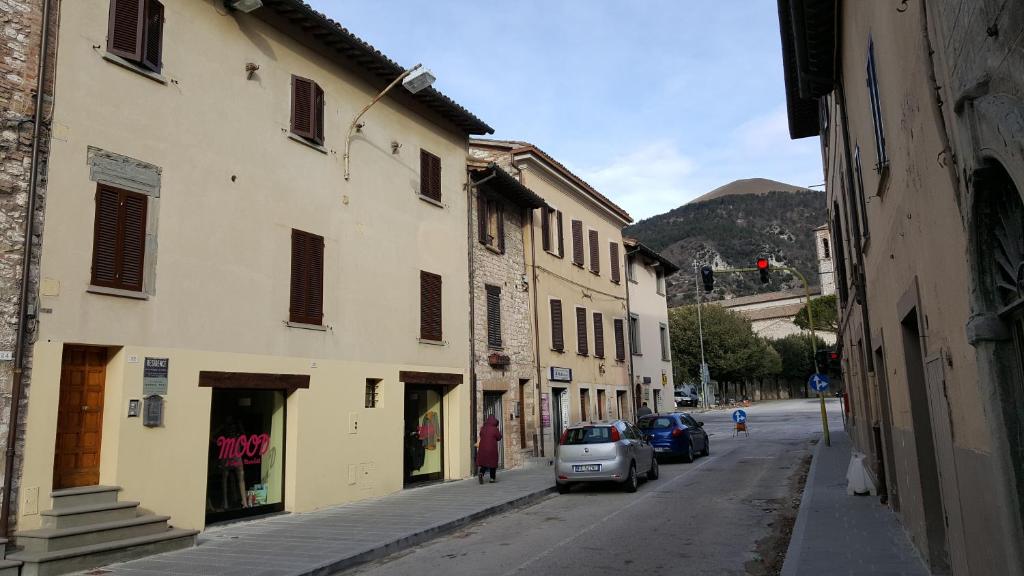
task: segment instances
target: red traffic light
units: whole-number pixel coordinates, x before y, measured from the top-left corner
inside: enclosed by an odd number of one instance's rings
[[[766,270],[769,268],[769,264],[768,260],[764,258],[761,258],[757,260],[757,268],[760,270]]]

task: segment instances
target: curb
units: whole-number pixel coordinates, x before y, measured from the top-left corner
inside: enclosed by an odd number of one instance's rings
[[[293,573],[292,576],[329,576],[395,553],[432,540],[466,525],[487,517],[534,504],[546,498],[557,490],[552,486],[530,493],[515,499],[491,506],[457,519],[427,528],[360,553],[325,564],[307,571]]]
[[[798,513],[790,539],[780,576],[798,576],[799,562],[802,554],[801,545],[807,524],[807,519],[810,514],[810,503],[814,490],[814,482],[817,470],[817,466],[820,460],[819,455],[824,445],[823,437],[819,435],[812,459],[811,465],[806,479]]]

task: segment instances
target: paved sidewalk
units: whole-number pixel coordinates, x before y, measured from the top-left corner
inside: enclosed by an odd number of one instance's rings
[[[325,576],[420,543],[475,520],[538,501],[554,490],[553,471],[546,461],[533,461],[529,467],[506,472],[499,471],[498,483],[479,485],[475,478],[405,490],[383,497],[307,513],[291,514],[212,528],[202,533],[197,547],[104,567],[106,576],[204,575],[243,576]]]
[[[851,454],[851,442],[845,432],[838,430],[831,433],[831,447],[825,448],[823,440],[818,443],[807,480],[794,529],[783,567],[782,576],[801,576],[886,575],[928,576],[929,572],[913,547],[893,512],[879,502],[876,496],[849,496],[846,492],[846,474]]]

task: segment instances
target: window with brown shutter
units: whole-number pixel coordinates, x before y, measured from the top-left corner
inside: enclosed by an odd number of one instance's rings
[[[97,186],[91,281],[92,285],[135,291],[143,291],[147,209],[147,195],[118,189],[102,184]]]
[[[420,339],[439,342],[443,340],[442,323],[442,276],[421,270],[420,278],[421,314]]]
[[[546,206],[541,208],[541,227],[542,249],[549,252],[552,250],[551,235],[551,220],[554,210]]]
[[[551,346],[553,350],[560,351],[564,351],[564,342],[563,323],[562,304],[560,300],[550,299],[551,315],[552,341]]]
[[[599,312],[593,312],[594,332],[594,341],[595,345],[594,352],[594,356],[600,358],[604,358],[605,355],[604,346],[603,315]]]
[[[564,257],[564,240],[562,211],[556,211],[557,245],[558,251],[557,253],[560,258]]]
[[[610,270],[611,276],[611,281],[618,284],[620,281],[619,245],[615,242],[610,242],[610,256],[611,266]]]
[[[325,102],[324,93],[320,86],[312,80],[292,75],[292,84],[291,133],[299,136],[319,145],[324,144],[324,106]]]
[[[321,325],[323,318],[323,270],[324,240],[321,236],[294,229],[292,229],[292,250],[289,321],[296,323]]]
[[[504,208],[501,202],[495,198],[480,194],[478,194],[478,202],[477,221],[479,242],[490,247],[503,254],[505,250],[504,227]]]
[[[585,253],[583,243],[583,228],[582,221],[576,220],[571,220],[571,230],[573,246],[573,253],[572,258],[574,264],[582,268],[584,264],[584,255]]]
[[[501,295],[501,287],[490,285],[485,286],[486,293],[487,315],[487,330],[488,346],[491,348],[501,348],[502,344],[500,303]]]
[[[615,356],[616,361],[625,361],[625,347],[624,324],[623,319],[614,319]]]
[[[600,261],[599,238],[599,233],[595,230],[589,230],[590,266],[590,271],[595,274],[600,274]]]
[[[587,324],[587,309],[578,307],[575,309],[576,313],[577,337],[577,352],[581,355],[589,355],[588,345]]]
[[[162,31],[164,19],[164,6],[156,0],[111,0],[109,13],[107,51],[113,54],[157,72],[161,71],[162,61]]]
[[[425,150],[421,149],[420,188],[420,194],[425,197],[440,202],[441,200],[441,161],[439,157]]]

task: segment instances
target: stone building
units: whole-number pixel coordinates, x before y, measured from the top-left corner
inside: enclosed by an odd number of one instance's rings
[[[770,339],[778,339],[797,334],[810,335],[808,331],[795,324],[794,320],[796,315],[805,305],[807,298],[804,289],[782,291],[765,293],[711,302],[711,303],[739,313],[751,321],[753,332],[759,336]],[[814,334],[829,344],[835,343],[836,337],[834,333],[817,329]],[[822,295],[820,288],[811,288],[811,299]]]
[[[473,324],[472,345],[475,409],[474,434],[488,415],[496,415],[503,437],[499,452],[499,465],[505,469],[521,465],[526,457],[539,452],[537,416],[538,381],[530,300],[529,268],[524,237],[529,231],[530,213],[545,206],[544,201],[496,164],[481,164],[470,161],[469,167],[473,189],[470,240],[472,244],[470,268]]]
[[[820,288],[820,295],[825,296],[834,295],[836,290],[835,285],[834,264],[832,254],[832,242],[830,228],[825,224],[815,229],[816,252],[818,264],[818,273]]]
[[[852,401],[849,429],[857,450],[866,454],[885,501],[895,512],[935,574],[1024,574],[1024,339],[1024,47],[1019,40],[1024,24],[1024,4],[999,0],[892,2],[878,0],[842,3],[825,0],[779,0],[790,132],[794,138],[821,137],[840,324],[839,342],[846,388]]]

